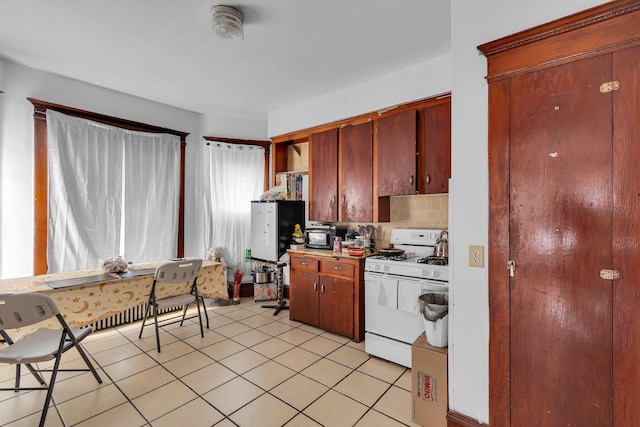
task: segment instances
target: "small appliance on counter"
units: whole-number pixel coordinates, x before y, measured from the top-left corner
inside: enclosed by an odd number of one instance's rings
[[[333,249],[333,245],[336,237],[340,237],[343,241],[348,231],[348,228],[332,225],[317,225],[315,226],[307,227],[305,231],[305,245],[307,248],[320,249]]]

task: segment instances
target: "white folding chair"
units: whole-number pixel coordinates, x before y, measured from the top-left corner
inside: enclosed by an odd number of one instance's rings
[[[0,390],[47,390],[45,401],[40,420],[39,427],[44,426],[49,404],[52,402],[64,425],[66,424],[53,398],[53,389],[59,371],[91,371],[98,383],[103,382],[88,357],[80,342],[92,332],[92,328],[72,329],[68,326],[52,298],[44,294],[25,293],[21,294],[0,294],[0,334],[8,345],[0,350],[0,363],[16,364],[15,388],[0,388]],[[60,323],[61,329],[40,328],[23,338],[16,341],[12,340],[7,330],[22,328],[44,321],[55,316]],[[59,369],[62,354],[74,346],[86,364],[88,368],[84,369]],[[39,382],[40,387],[20,387],[21,367],[24,364]],[[54,360],[53,369],[39,369],[36,363]],[[40,372],[52,372],[48,385]]]
[[[153,312],[157,346],[157,352],[161,351],[160,343],[158,317],[158,310],[169,309],[183,307],[183,313],[180,325],[182,326],[185,318],[188,306],[194,302],[197,306],[201,335],[204,338],[204,333],[200,305],[202,298],[198,296],[197,283],[197,279],[202,263],[202,259],[196,259],[192,260],[185,260],[166,262],[157,267],[146,307],[142,325],[139,336],[141,338],[148,316]],[[184,284],[192,281],[190,292],[163,298],[156,298],[156,289],[159,284],[171,285]]]

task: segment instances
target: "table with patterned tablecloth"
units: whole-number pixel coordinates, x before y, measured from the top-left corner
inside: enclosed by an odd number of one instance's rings
[[[90,325],[142,305],[147,302],[153,280],[153,273],[131,277],[120,277],[114,274],[111,279],[84,284],[77,284],[65,287],[52,287],[48,283],[57,284],[66,279],[89,278],[105,274],[101,269],[95,269],[0,280],[0,293],[14,293],[31,292],[46,293],[53,298],[68,324],[73,328],[79,328]],[[204,260],[197,281],[198,292],[201,296],[228,300],[227,283],[222,263]],[[157,296],[161,298],[190,291],[192,282],[176,285],[168,285],[164,284],[156,289]],[[131,265],[130,269],[135,270],[155,269],[162,262]],[[57,328],[58,324],[54,318],[49,321],[33,326]],[[16,330],[17,335],[23,335],[29,331]]]

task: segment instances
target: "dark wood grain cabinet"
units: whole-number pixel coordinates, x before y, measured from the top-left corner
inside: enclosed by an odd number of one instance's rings
[[[339,195],[340,199],[339,222],[369,222],[373,220],[373,129],[371,121],[359,124],[344,127],[340,130],[339,153]]]
[[[447,95],[404,105],[385,112],[371,113],[351,119],[281,136],[273,140],[276,146],[274,159],[278,172],[287,164],[286,153],[289,147],[301,141],[309,141],[309,220],[320,222],[387,222],[391,220],[391,197],[416,194],[448,193],[448,183],[451,173],[451,97]]]
[[[640,78],[640,0],[618,0],[478,46],[487,57],[489,161],[489,259],[488,271],[490,319],[489,356],[489,417],[491,426],[549,425],[640,426],[640,369],[640,303],[638,296],[640,245],[640,206],[638,202],[640,150]],[[507,261],[515,266],[514,274],[504,274]]]
[[[309,216],[310,220],[322,222],[334,222],[338,220],[338,129],[331,129],[326,131],[314,134],[310,136],[309,177],[310,194],[309,207]]]
[[[451,106],[450,97],[447,102],[426,107],[420,111],[420,120],[418,152],[418,193],[425,194],[448,193],[448,182],[451,175]]]
[[[364,339],[364,301],[363,278],[363,259],[346,257],[337,258],[313,256],[302,253],[290,252],[291,260],[291,267],[289,291],[290,303],[290,319],[313,325],[324,330],[349,337],[358,343]]]
[[[417,149],[416,145],[417,133],[417,112],[413,110],[408,110],[403,112],[380,118],[377,122],[376,129],[375,152],[376,171],[375,176],[376,195],[379,197],[416,194],[416,159]]]

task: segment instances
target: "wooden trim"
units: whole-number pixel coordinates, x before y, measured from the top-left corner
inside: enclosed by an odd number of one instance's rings
[[[34,254],[33,275],[47,274],[48,266],[46,255],[48,217],[47,213],[48,195],[48,172],[46,111],[50,109],[64,114],[130,130],[154,133],[164,133],[178,136],[181,142],[179,211],[178,222],[178,236],[177,257],[184,257],[184,202],[185,180],[185,150],[188,133],[101,114],[30,98],[26,99],[34,105]]]
[[[608,52],[622,47],[640,44],[640,0],[616,0],[575,14],[478,46],[479,50],[488,58],[488,80],[492,81],[496,79],[505,78],[591,56]]]
[[[34,104],[35,109],[34,114],[34,232],[33,275],[44,274],[48,271],[47,255],[48,197],[48,169],[47,136],[46,107]]]
[[[510,426],[510,346],[509,281],[506,265],[509,255],[509,93],[510,83],[505,80],[489,85],[489,157],[489,241],[488,245],[489,255],[488,275],[489,283],[489,315],[490,319],[489,350],[489,419],[492,426]]]
[[[188,132],[183,132],[157,126],[106,115],[57,104],[31,98],[26,99],[45,114],[47,109],[51,109],[65,114],[90,120],[101,123],[119,127],[130,130],[158,133],[165,133],[179,136],[183,142],[189,134]]]
[[[403,104],[400,104],[361,115],[301,130],[278,136],[272,138],[273,143],[290,143],[295,140],[302,142],[309,138],[311,134],[342,127],[359,124],[398,113],[404,111],[413,109],[417,110],[422,108],[447,102],[450,102],[451,94],[449,93],[411,102]]]
[[[268,190],[269,186],[269,173],[271,141],[241,139],[210,136],[205,136],[202,138],[209,142],[221,142],[233,144],[244,145],[254,145],[262,147],[265,151],[264,158],[264,174],[263,187],[264,191]]]
[[[455,411],[449,410],[447,414],[447,427],[480,427],[484,426],[487,427],[488,425],[480,422],[472,418]]]

